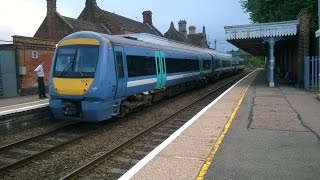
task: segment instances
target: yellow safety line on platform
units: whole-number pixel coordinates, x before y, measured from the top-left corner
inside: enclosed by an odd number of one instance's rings
[[[254,77],[246,88],[237,104],[237,105],[234,109],[230,117],[223,130],[221,134],[217,140],[210,154],[207,158],[200,171],[196,178],[196,180],[203,180],[206,173],[207,173],[208,169],[212,162],[214,157],[220,146],[226,134],[229,129],[234,118],[243,100],[245,95],[254,79],[256,78]]]

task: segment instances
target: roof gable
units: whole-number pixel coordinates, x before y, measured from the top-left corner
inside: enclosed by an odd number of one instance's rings
[[[170,39],[181,42],[188,43],[189,43],[188,39],[186,39],[184,35],[182,33],[175,29],[173,22],[171,22],[169,30],[164,34],[164,37]]]
[[[113,13],[103,10],[101,10],[101,11],[106,19],[114,26],[115,26],[120,30],[119,35],[121,32],[130,33],[148,33],[160,36],[162,36],[162,35],[154,26],[147,24],[142,23]]]

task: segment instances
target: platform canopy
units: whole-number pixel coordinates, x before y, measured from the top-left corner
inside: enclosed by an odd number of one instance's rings
[[[295,36],[297,35],[299,22],[297,19],[292,21],[285,21],[268,23],[250,24],[246,25],[226,26],[225,28],[226,36],[226,40],[230,43],[239,48],[251,54],[256,55],[266,55],[267,52],[265,42],[267,41],[266,39],[273,37],[273,38],[282,37],[280,38],[286,37]]]

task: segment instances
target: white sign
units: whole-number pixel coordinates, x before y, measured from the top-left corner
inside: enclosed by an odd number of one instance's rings
[[[318,29],[315,33],[316,38],[320,36],[320,29]]]
[[[36,51],[32,51],[32,58],[36,59],[37,57],[38,59],[38,52]]]

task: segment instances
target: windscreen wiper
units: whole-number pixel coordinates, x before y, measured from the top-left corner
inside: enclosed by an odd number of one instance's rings
[[[78,66],[78,69],[81,76],[82,78],[84,76],[82,72],[81,66]]]
[[[62,77],[61,76],[69,66],[71,64],[72,60],[69,61],[69,62],[63,70],[63,72],[62,70],[58,77]]]

